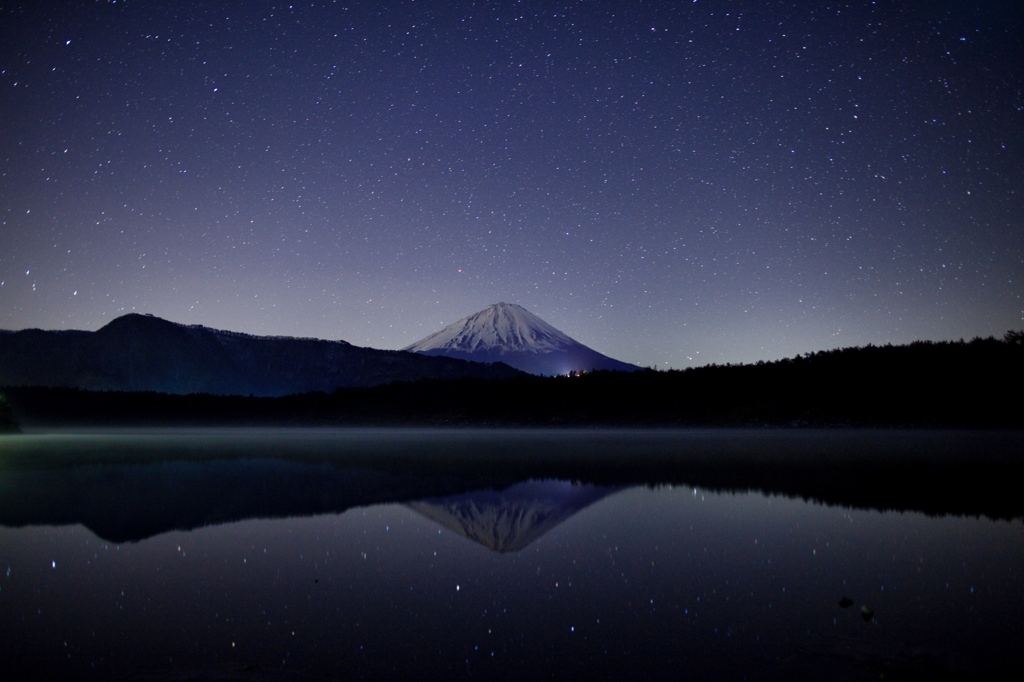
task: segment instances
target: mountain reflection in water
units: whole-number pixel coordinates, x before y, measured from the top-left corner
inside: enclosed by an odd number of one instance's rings
[[[602,499],[620,488],[579,485],[558,481],[531,481],[514,485],[504,490],[484,490],[441,499],[431,499],[407,503],[410,509],[462,536],[499,553],[519,551],[582,509]]]
[[[6,679],[308,680],[313,679],[680,679],[1018,679],[1024,660],[1017,638],[1024,629],[1024,526],[1020,519],[1019,434],[554,432],[366,433],[104,434],[0,440],[0,654]],[[964,511],[1013,517],[1008,522],[962,516]]]
[[[679,485],[726,491],[757,491],[858,508],[1024,518],[1024,497],[1019,494],[1024,468],[1024,434],[1010,432],[859,430],[643,430],[237,429],[216,429],[15,436],[0,438],[0,525],[83,523],[101,537],[116,542],[137,540],[163,532],[254,518],[272,518],[343,512],[350,507],[451,497],[484,490],[500,491],[528,481],[565,480],[598,486]]]
[[[583,508],[621,488],[610,486],[597,486],[555,481],[529,481],[515,484],[501,478],[468,480],[452,476],[405,475],[364,469],[340,470],[328,464],[310,464],[271,460],[220,460],[205,462],[163,462],[152,464],[90,465],[48,470],[0,471],[0,526],[82,524],[102,539],[116,543],[135,542],[163,533],[251,519],[282,518],[344,512],[350,508],[399,502],[460,535],[498,552],[519,550]]]

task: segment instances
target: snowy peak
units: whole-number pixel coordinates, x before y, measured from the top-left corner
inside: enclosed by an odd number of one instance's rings
[[[602,355],[568,336],[519,305],[504,303],[498,303],[456,322],[402,350],[430,355],[436,355],[487,363],[502,362],[523,371],[541,375],[550,375],[597,370],[635,371],[640,368]]]
[[[544,353],[569,350],[580,347],[579,343],[519,305],[504,303],[496,303],[437,332],[403,349],[414,352],[425,352],[439,350],[458,351],[466,353],[489,351]]]

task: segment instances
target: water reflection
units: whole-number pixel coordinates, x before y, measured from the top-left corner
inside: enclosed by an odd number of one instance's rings
[[[119,465],[87,465],[53,469],[0,471],[0,524],[9,526],[83,524],[101,538],[116,543],[136,541],[173,530],[188,530],[204,526],[257,518],[280,518],[342,512],[352,507],[406,501],[465,492],[468,486],[482,485],[480,481],[469,482],[454,476],[423,476],[365,469],[340,469],[328,463],[311,464],[281,460],[243,459],[196,462],[182,461]]]
[[[1023,661],[1016,640],[1024,624],[1021,609],[1024,532],[1020,523],[845,510],[784,499],[665,487],[626,489],[587,506],[519,551],[502,554],[468,541],[402,504],[379,505],[311,517],[245,521],[159,535],[121,546],[100,540],[80,526],[0,528],[0,659],[22,675],[107,679],[355,679],[436,678],[533,679],[546,676],[597,679],[723,678],[728,679],[1013,679]]]
[[[404,450],[396,467],[377,444],[373,457],[281,459],[266,444],[238,449],[246,458],[206,457],[194,450],[146,463],[145,453],[105,450],[107,464],[84,464],[80,456],[37,455],[34,465],[6,454],[0,467],[0,654],[7,678],[131,679],[591,679],[1017,679],[1024,657],[1017,641],[1024,625],[1024,523],[863,510],[761,494],[723,494],[676,479],[681,469],[668,468],[664,480],[644,480],[628,456],[618,461],[571,469],[577,477],[537,480],[512,461],[473,468],[441,447],[442,459]]]
[[[351,507],[453,497],[486,490],[501,491],[530,480],[568,480],[604,487],[669,484],[727,491],[755,490],[846,506],[926,512],[930,514],[982,514],[994,518],[1024,518],[1024,497],[1020,494],[1022,434],[946,432],[853,431],[625,431],[251,430],[7,437],[0,441],[0,525],[81,523],[114,543],[137,540],[164,532],[252,518],[274,518],[343,512]]]
[[[498,553],[519,551],[578,512],[619,489],[607,486],[575,485],[570,482],[556,481],[529,481],[501,490],[483,490],[445,498],[416,501],[406,504],[410,509],[460,535]]]
[[[164,462],[146,465],[90,465],[48,470],[0,471],[0,526],[82,524],[102,539],[116,543],[135,542],[163,533],[250,519],[294,517],[343,512],[353,507],[399,502],[460,535],[498,552],[517,551],[582,509],[620,488],[612,486],[598,486],[552,481],[511,482],[503,478],[465,479],[452,476],[405,475],[367,469],[338,469],[328,464],[308,464],[274,460],[222,460],[207,462]]]

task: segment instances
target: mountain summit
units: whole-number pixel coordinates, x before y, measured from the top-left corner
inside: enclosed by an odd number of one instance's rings
[[[496,303],[437,332],[403,349],[407,351],[429,355],[450,357],[481,362],[503,362],[520,370],[541,375],[567,374],[572,371],[612,370],[623,371],[636,371],[638,367],[608,357],[578,342],[519,305],[504,303]]]

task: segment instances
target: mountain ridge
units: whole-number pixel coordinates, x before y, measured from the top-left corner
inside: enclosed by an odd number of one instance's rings
[[[294,337],[252,335],[172,322],[155,316],[132,313],[115,319],[97,331],[0,330],[0,385],[75,388],[88,390],[151,391],[172,394],[208,393],[215,395],[273,396],[371,386],[418,379],[497,378],[516,376],[518,371],[503,365],[472,363],[355,346],[347,342]]]

